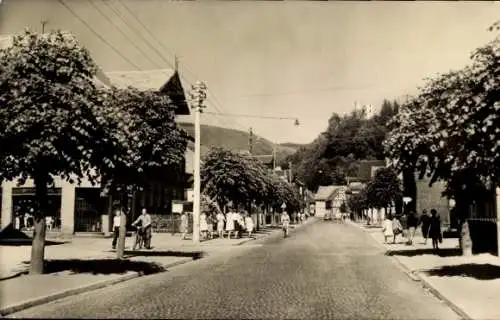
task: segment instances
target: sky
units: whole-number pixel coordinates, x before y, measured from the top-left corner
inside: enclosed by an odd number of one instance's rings
[[[486,30],[492,23],[500,18],[500,3],[492,1],[462,2],[372,2],[240,1],[198,1],[122,0],[4,0],[0,7],[0,36],[16,33],[27,27],[41,31],[41,20],[47,21],[44,29],[63,29],[73,31],[104,71],[148,70],[173,67],[177,55],[185,89],[199,79],[208,85],[207,112],[287,118],[297,118],[301,126],[295,126],[293,119],[267,119],[203,114],[202,123],[244,130],[253,129],[254,133],[275,142],[309,143],[325,130],[332,113],[344,114],[351,111],[355,105],[372,104],[377,111],[383,99],[396,99],[415,92],[426,78],[467,65],[472,50],[488,42],[494,35]],[[184,116],[179,120],[193,122],[193,116]]]

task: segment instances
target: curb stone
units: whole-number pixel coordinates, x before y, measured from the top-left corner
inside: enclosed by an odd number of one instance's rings
[[[141,277],[148,276],[135,271],[133,274],[126,275],[118,278],[104,281],[67,290],[53,294],[39,297],[0,309],[0,316],[4,317],[10,314],[18,312],[29,308],[34,307],[58,300],[63,298],[80,294],[104,288],[123,282]],[[171,268],[194,261],[193,259],[184,259],[165,265],[165,269]],[[162,272],[168,271],[166,270]]]
[[[440,293],[438,289],[428,281],[425,277],[420,274],[420,271],[411,271],[398,257],[394,256],[390,256],[391,260],[396,263],[397,266],[402,269],[407,276],[414,281],[422,283],[420,284],[436,297],[443,302],[449,307],[463,319],[470,320],[474,319],[469,315],[457,305],[441,293]],[[383,248],[387,252],[387,248],[374,237],[373,235],[360,225],[353,221],[349,221],[350,224],[360,229],[365,232],[369,233],[371,237],[375,240],[376,244]]]

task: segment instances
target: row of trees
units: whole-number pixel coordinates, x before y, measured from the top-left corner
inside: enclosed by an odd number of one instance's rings
[[[79,44],[74,36],[66,32],[56,31],[43,35],[28,31],[13,38],[13,45],[0,51],[0,181],[17,179],[21,185],[28,179],[33,179],[36,192],[35,224],[30,269],[30,273],[43,273],[45,222],[44,216],[47,205],[47,188],[54,184],[54,177],[58,176],[70,182],[80,181],[85,178],[94,184],[99,182],[106,192],[116,198],[126,198],[149,181],[162,176],[157,173],[167,171],[176,172],[181,170],[187,143],[187,134],[175,126],[175,107],[167,96],[155,91],[140,91],[132,88],[122,89],[104,87],[95,80],[98,68],[87,50]]]
[[[384,145],[387,156],[393,160],[392,166],[399,172],[409,172],[411,176],[417,171],[421,177],[425,175],[431,178],[431,184],[439,180],[447,182],[446,195],[456,200],[456,212],[462,225],[467,222],[469,204],[500,185],[500,79],[499,75],[500,61],[500,40],[497,35],[492,41],[474,51],[471,57],[471,64],[462,69],[446,73],[429,80],[420,90],[419,94],[411,98],[401,106],[400,111],[389,124],[390,131]],[[499,22],[491,27],[490,31],[498,30]]]
[[[399,107],[398,102],[385,100],[379,113],[368,119],[364,110],[354,110],[350,113],[343,116],[334,113],[329,120],[327,130],[316,138],[312,143],[301,148],[294,154],[285,159],[281,165],[287,169],[289,160],[293,165],[294,173],[300,181],[304,182],[309,189],[315,191],[320,185],[345,184],[347,176],[354,176],[358,174],[359,160],[384,159],[384,151],[382,143],[386,136],[387,132],[386,124],[393,115],[397,114]]]
[[[396,172],[390,168],[381,168],[376,171],[374,176],[363,188],[360,192],[349,196],[347,203],[349,209],[359,217],[360,217],[363,210],[374,209],[384,209],[391,214],[392,207],[400,208],[403,194],[401,182],[398,178]]]
[[[268,169],[264,164],[248,155],[234,152],[223,148],[212,148],[208,154],[204,157],[201,172],[201,182],[202,192],[218,203],[220,208],[225,207],[229,202],[235,206],[250,209],[256,206],[265,209],[279,210],[284,203],[288,212],[297,212],[303,208],[303,203],[299,190],[296,186],[276,175],[276,173]]]

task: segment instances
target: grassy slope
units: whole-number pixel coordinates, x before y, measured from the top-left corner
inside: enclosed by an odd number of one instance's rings
[[[249,133],[243,131],[207,125],[201,125],[201,136],[202,154],[206,152],[210,147],[215,146],[227,148],[236,151],[248,150],[249,144]],[[269,140],[254,135],[253,151],[255,155],[272,155],[273,145]],[[295,152],[300,145],[289,143],[277,146],[277,158],[280,159]],[[192,136],[194,136],[194,125],[191,123],[177,123]]]

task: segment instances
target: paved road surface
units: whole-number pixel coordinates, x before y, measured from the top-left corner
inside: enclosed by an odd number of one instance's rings
[[[406,276],[381,250],[367,234],[350,225],[319,221],[298,230],[285,240],[278,237],[266,240],[263,245],[246,248],[231,252],[228,256],[207,258],[172,269],[166,273],[137,279],[108,288],[76,296],[23,311],[13,316],[47,318],[58,317],[115,318],[275,318],[330,319],[334,318],[367,319],[456,319],[460,318],[438,300]]]

